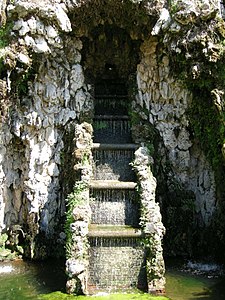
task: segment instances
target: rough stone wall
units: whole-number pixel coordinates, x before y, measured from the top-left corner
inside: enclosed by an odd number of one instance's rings
[[[142,55],[142,59],[137,68],[137,75],[138,93],[134,103],[134,110],[140,113],[142,119],[145,120],[154,126],[161,138],[167,154],[168,161],[166,161],[166,155],[162,164],[170,163],[173,174],[172,176],[182,184],[186,190],[190,190],[194,192],[196,199],[195,203],[196,209],[196,213],[201,213],[201,217],[205,225],[209,225],[215,208],[216,199],[214,173],[201,150],[193,142],[190,136],[190,131],[188,114],[188,110],[192,101],[192,94],[178,80],[174,79],[171,75],[169,58],[166,54],[162,53],[158,47],[158,41],[155,36],[144,42],[141,47]],[[166,153],[162,151],[161,156]]]
[[[132,109],[146,122],[154,126],[162,141],[158,150],[161,155],[168,158],[172,172],[167,174],[180,182],[185,189],[193,191],[196,197],[195,212],[200,215],[204,225],[208,225],[214,212],[216,200],[214,174],[209,163],[195,141],[191,138],[189,129],[188,108],[192,101],[192,95],[182,84],[189,78],[193,81],[205,76],[212,78],[215,63],[220,60],[224,53],[223,40],[225,36],[224,23],[222,19],[218,19],[222,14],[219,1],[171,1],[169,8],[166,1],[108,1],[108,5],[102,5],[101,1],[95,6],[92,1],[16,1],[8,4],[4,0],[0,2],[1,23],[13,28],[8,34],[10,38],[0,49],[1,67],[1,115],[0,184],[0,231],[18,222],[23,227],[32,246],[36,235],[41,230],[48,235],[52,234],[59,217],[63,215],[64,209],[62,190],[64,184],[59,180],[62,167],[62,159],[61,154],[66,148],[63,138],[74,124],[88,117],[92,106],[90,87],[86,85],[81,60],[82,42],[74,35],[87,36],[90,23],[83,24],[83,28],[77,28],[83,18],[83,8],[88,7],[93,14],[90,18],[92,27],[104,24],[106,19],[127,30],[132,38],[144,40],[141,48],[142,56],[141,61],[137,68],[137,79],[138,93]],[[183,54],[187,63],[186,77],[181,83],[171,74],[174,62]],[[119,14],[112,15],[116,12],[123,11],[131,4],[136,26],[130,27],[130,23]],[[215,105],[224,113],[223,85],[221,81],[215,96]],[[152,26],[146,35],[142,34],[143,23]],[[81,18],[72,18],[75,11]],[[149,33],[154,37],[145,40]],[[75,27],[76,33],[70,34]],[[167,158],[161,162],[167,164]],[[31,248],[31,255],[35,254]],[[104,13],[100,14],[102,8]]]
[[[3,49],[1,54],[7,64],[10,72],[21,72],[22,78],[31,72],[33,77],[32,82],[19,82],[19,85],[28,85],[26,92],[21,95],[15,94],[21,86],[14,87],[10,77],[7,81],[8,92],[11,92],[11,101],[15,101],[11,108],[10,115],[4,119],[5,123],[1,127],[1,137],[2,141],[1,156],[1,230],[18,223],[27,231],[27,238],[31,243],[31,248],[38,232],[43,231],[46,236],[51,238],[60,218],[64,216],[65,207],[64,200],[65,196],[61,192],[64,183],[60,181],[60,171],[62,167],[62,160],[63,152],[67,146],[63,141],[64,136],[75,124],[90,108],[90,95],[84,81],[83,69],[80,64],[82,44],[79,39],[66,37],[64,42],[60,35],[60,31],[68,32],[71,28],[69,20],[62,8],[58,5],[53,11],[53,7],[40,2],[40,7],[36,3],[20,2],[16,6],[8,5],[8,11],[9,17],[17,13],[17,20],[14,24],[12,32],[17,42],[17,51],[13,52],[12,48]],[[34,249],[31,249],[31,256],[35,255]],[[9,67],[18,66],[16,71]],[[52,14],[52,19],[44,19]],[[34,15],[34,13],[38,8],[38,13]]]

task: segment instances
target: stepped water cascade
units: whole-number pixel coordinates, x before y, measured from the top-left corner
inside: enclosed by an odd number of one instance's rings
[[[69,294],[95,294],[99,292],[129,291],[135,289],[157,294],[165,292],[165,274],[164,257],[213,257],[222,263],[225,259],[225,186],[222,179],[225,173],[225,125],[224,121],[225,107],[224,75],[225,45],[224,1],[174,0],[97,0],[42,0],[38,1],[22,0],[11,1],[1,0],[0,5],[0,259],[24,258],[34,260],[61,257],[65,259],[66,289]]]
[[[77,221],[72,232],[72,241],[77,241],[82,236],[86,255],[74,260],[75,252],[70,253],[71,258],[67,260],[67,271],[72,279],[68,280],[67,285],[69,293],[74,291],[90,294],[106,291],[110,292],[127,291],[138,289],[155,293],[162,293],[164,289],[164,267],[161,243],[163,228],[160,215],[154,196],[156,184],[152,175],[148,179],[148,173],[144,169],[149,167],[149,159],[147,149],[132,141],[130,119],[128,114],[129,98],[126,92],[125,84],[112,79],[110,84],[102,80],[102,84],[96,84],[94,100],[93,133],[93,139],[91,139],[90,125],[86,123],[80,125],[76,141],[78,147],[75,151],[75,155],[81,151],[89,158],[89,168],[86,164],[81,167],[81,180],[87,182],[86,191],[89,195],[89,199],[86,203],[86,211],[91,211],[86,223],[81,226],[81,221]],[[84,137],[87,130],[89,131],[89,139]],[[79,144],[83,145],[79,152]],[[141,163],[143,158],[146,163]],[[85,143],[81,142],[81,137]],[[87,229],[82,230],[82,226]]]

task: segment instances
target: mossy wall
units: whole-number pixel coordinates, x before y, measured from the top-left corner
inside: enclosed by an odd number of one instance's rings
[[[30,253],[34,254],[32,247],[40,249],[35,242],[38,235],[63,245],[64,237],[61,224],[65,218],[65,198],[72,189],[73,176],[71,150],[73,132],[75,124],[93,119],[93,82],[101,76],[106,63],[117,65],[118,75],[126,81],[132,100],[130,111],[132,122],[133,140],[138,143],[143,142],[152,151],[154,174],[158,181],[157,198],[163,212],[164,223],[168,229],[166,243],[167,253],[191,255],[195,253],[193,248],[197,241],[212,253],[216,252],[215,245],[224,246],[224,131],[224,47],[225,27],[220,8],[210,2],[190,1],[130,1],[70,1],[53,1],[28,2],[22,1],[2,5],[1,34],[3,38],[0,51],[1,97],[1,173],[0,221],[1,231],[6,231],[11,224],[21,225],[30,244]],[[181,218],[173,219],[176,214],[186,217],[185,226],[180,226]],[[40,242],[43,246],[46,242],[41,238]],[[212,237],[209,232],[215,233]],[[185,244],[190,245],[185,249]]]

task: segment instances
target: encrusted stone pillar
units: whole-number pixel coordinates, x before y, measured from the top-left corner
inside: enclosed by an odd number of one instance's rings
[[[159,205],[155,200],[156,180],[152,174],[150,165],[153,163],[152,159],[148,153],[148,149],[145,147],[140,147],[135,153],[135,158],[133,166],[137,174],[139,185],[140,190],[139,191],[141,206],[141,211],[140,224],[142,228],[145,235],[144,242],[147,252],[147,260],[146,264],[148,287],[148,293],[163,293],[165,289],[165,268],[163,256],[162,241],[165,229],[162,223],[160,210]]]
[[[91,211],[89,203],[89,184],[92,173],[92,155],[91,151],[92,139],[92,126],[85,122],[79,125],[76,125],[75,130],[75,144],[76,148],[74,152],[75,160],[76,162],[74,167],[80,178],[75,184],[73,192],[67,197],[67,210],[66,233],[67,234],[66,255],[67,259],[66,264],[66,270],[68,277],[67,286],[67,292],[71,294],[87,294],[87,286],[88,266],[89,262],[88,257],[88,227],[91,217]]]

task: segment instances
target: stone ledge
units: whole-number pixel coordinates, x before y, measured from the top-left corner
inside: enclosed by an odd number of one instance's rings
[[[135,189],[137,185],[137,183],[133,182],[129,182],[113,180],[91,180],[89,187],[93,189]]]
[[[142,230],[138,228],[134,228],[129,226],[124,226],[114,225],[116,226],[110,225],[99,225],[91,224],[89,227],[89,231],[88,236],[91,237],[121,237],[128,238],[126,237],[133,238],[144,237],[144,234]]]
[[[136,144],[131,143],[123,144],[109,144],[97,143],[93,143],[92,148],[92,149],[101,150],[136,150],[139,146]]]

